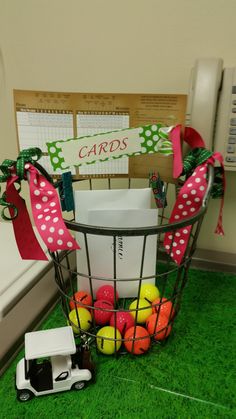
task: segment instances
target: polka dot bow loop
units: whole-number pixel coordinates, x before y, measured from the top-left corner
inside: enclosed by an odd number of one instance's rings
[[[207,185],[206,176],[207,178],[207,164],[206,162],[196,168],[191,177],[189,177],[181,189],[178,196],[169,221],[171,223],[184,220],[197,214],[202,205],[202,201],[206,191]],[[172,232],[166,232],[164,240],[164,246],[168,254],[170,254],[174,261],[179,265],[180,265],[184,256],[187,247],[192,226],[190,225]]]
[[[80,247],[72,236],[64,223],[59,200],[56,190],[44,176],[40,174],[36,168],[31,164],[28,163],[25,167],[30,173],[29,180],[31,204],[34,220],[39,233],[47,247],[50,251],[80,249]]]

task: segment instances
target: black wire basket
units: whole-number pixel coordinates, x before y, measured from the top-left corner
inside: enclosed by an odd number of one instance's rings
[[[155,345],[162,345],[171,333],[176,318],[179,312],[184,288],[188,278],[188,272],[197,243],[197,239],[200,231],[202,222],[206,212],[214,178],[214,167],[208,165],[207,187],[201,207],[197,214],[184,220],[170,224],[165,216],[164,207],[159,216],[159,224],[155,226],[142,228],[114,228],[86,225],[64,219],[66,226],[74,236],[78,232],[83,235],[87,262],[87,274],[81,272],[80,266],[76,266],[75,255],[76,251],[65,251],[61,253],[57,252],[50,253],[54,264],[55,272],[55,279],[60,292],[62,307],[67,323],[71,325],[76,336],[95,345],[99,352],[118,355],[123,353],[140,354],[144,353]],[[120,236],[125,237],[142,237],[142,255],[139,268],[139,276],[135,278],[126,278],[127,283],[135,280],[137,293],[133,298],[119,298],[117,290],[122,279],[117,276],[117,251],[118,241]],[[91,250],[89,246],[89,239],[90,235],[111,237],[113,244],[113,275],[108,278],[96,276],[91,271]],[[143,285],[148,283],[150,277],[145,277],[143,271],[146,245],[148,237],[154,235],[157,239],[155,286],[159,292],[158,298],[151,302],[148,297],[142,298],[146,303],[141,306],[139,302],[143,294]],[[175,238],[179,228],[190,227],[190,233],[187,246],[181,264],[175,263],[171,257],[171,253]],[[100,306],[95,304],[96,296],[94,285],[95,280],[107,283],[108,288],[112,286],[113,294],[113,304]],[[78,291],[79,278],[87,278],[89,285],[89,292],[82,293],[79,299],[75,296]],[[170,251],[167,253],[163,245],[164,234],[169,232],[172,238]],[[96,321],[97,313],[109,320],[104,321],[102,328]],[[132,316],[133,321],[129,328],[127,318]],[[89,179],[89,189],[93,189],[93,181]],[[148,312],[149,316],[145,321],[143,314]],[[108,188],[111,188],[111,179],[108,179]],[[85,309],[87,317],[84,319]],[[70,315],[73,310],[73,317]]]

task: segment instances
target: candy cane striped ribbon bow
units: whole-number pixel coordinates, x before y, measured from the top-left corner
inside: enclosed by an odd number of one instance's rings
[[[57,192],[53,185],[31,164],[35,161],[32,156],[38,153],[36,160],[41,155],[41,149],[30,149],[20,153],[17,162],[5,160],[0,167],[3,173],[0,181],[7,181],[6,191],[1,199],[1,204],[8,207],[12,221],[16,240],[22,259],[48,260],[38,241],[33,230],[28,212],[24,201],[19,194],[19,190],[16,189],[15,183],[19,183],[22,179],[27,179],[29,184],[32,212],[35,224],[42,239],[50,251],[78,249],[80,248],[76,241],[71,235],[63,220],[60,204]],[[7,217],[2,213],[3,219]]]

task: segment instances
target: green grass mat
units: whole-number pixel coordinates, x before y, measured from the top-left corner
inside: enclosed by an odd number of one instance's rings
[[[200,271],[192,269],[189,274],[189,279],[183,294],[182,305],[169,340],[160,351],[155,345],[150,352],[141,356],[125,355],[117,358],[94,353],[97,370],[96,382],[79,391],[70,391],[53,395],[39,397],[25,403],[17,402],[14,385],[14,376],[17,362],[23,355],[23,350],[2,377],[0,381],[0,418],[52,418],[107,419],[120,418],[124,419],[179,418],[236,418],[235,396],[236,392],[235,372],[236,350],[236,275]],[[58,306],[43,324],[41,328],[49,328],[66,325],[60,308]]]

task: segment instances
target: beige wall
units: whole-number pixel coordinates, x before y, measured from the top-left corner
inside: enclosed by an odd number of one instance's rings
[[[190,70],[197,57],[223,57],[225,66],[236,66],[235,20],[236,10],[236,0],[170,0],[166,2],[162,0],[38,0],[0,0],[0,45],[5,69],[0,66],[0,162],[5,158],[15,158],[17,153],[16,136],[14,121],[12,88],[21,89],[88,92],[106,92],[187,93]],[[200,247],[236,253],[236,225],[235,220],[236,198],[236,173],[227,173],[228,185],[225,202],[224,222],[226,237],[218,237],[213,233],[216,223],[219,201],[212,202],[201,235],[199,243]]]

